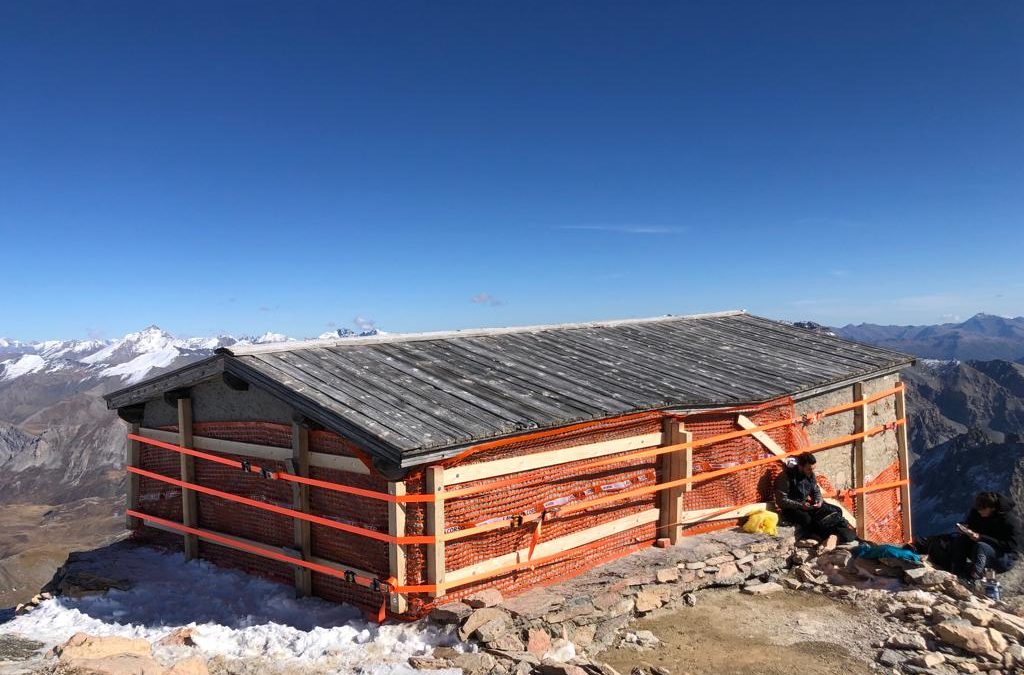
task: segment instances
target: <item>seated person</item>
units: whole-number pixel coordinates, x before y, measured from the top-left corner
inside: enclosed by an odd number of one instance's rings
[[[1006,497],[995,492],[981,492],[976,496],[973,507],[966,515],[963,522],[957,524],[958,533],[953,536],[950,548],[951,571],[961,576],[974,580],[981,579],[986,569],[993,569],[998,572],[1005,572],[1014,564],[1017,554],[1017,547],[1020,524],[1013,511],[1013,505]]]
[[[814,471],[816,459],[812,453],[803,453],[794,461],[790,459],[786,467],[776,480],[775,487],[775,499],[776,505],[783,517],[797,528],[799,536],[825,541],[825,549],[832,549],[837,542],[846,543],[856,541],[856,533],[843,516],[841,510],[835,506],[824,502]]]

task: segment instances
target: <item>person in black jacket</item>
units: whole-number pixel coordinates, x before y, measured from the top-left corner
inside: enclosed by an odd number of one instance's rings
[[[845,519],[840,509],[824,502],[814,469],[817,460],[812,453],[803,453],[797,457],[796,461],[789,463],[775,481],[775,503],[784,518],[799,530],[802,536],[826,541],[826,548],[832,548],[837,542],[848,543],[856,540],[856,533]]]
[[[1006,497],[995,492],[981,492],[976,496],[973,508],[968,513],[963,522],[957,524],[958,534],[954,535],[951,547],[951,570],[961,576],[976,580],[983,578],[985,569],[990,568],[1000,572],[1006,572],[1016,560],[1020,524],[1013,511],[1013,504]]]

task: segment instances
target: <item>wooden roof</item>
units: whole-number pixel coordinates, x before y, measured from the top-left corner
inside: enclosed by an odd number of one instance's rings
[[[404,467],[452,454],[468,444],[526,431],[654,409],[711,407],[756,402],[828,388],[906,366],[914,360],[908,355],[845,340],[741,312],[638,320],[287,343],[220,350],[214,357],[107,396],[109,407],[127,406],[224,371],[273,393],[315,421],[348,436],[382,458]]]

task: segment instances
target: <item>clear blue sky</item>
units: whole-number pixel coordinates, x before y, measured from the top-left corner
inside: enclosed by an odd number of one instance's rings
[[[179,335],[276,331],[307,337],[363,317],[394,331],[601,319],[741,308],[777,318],[843,322],[934,323],[981,312],[1024,315],[1024,2],[701,3],[499,2],[260,3],[254,2],[31,2],[0,3],[0,334],[25,339],[121,334],[154,322]]]

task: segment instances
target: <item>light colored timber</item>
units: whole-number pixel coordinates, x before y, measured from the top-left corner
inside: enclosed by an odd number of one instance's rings
[[[902,524],[904,537],[907,542],[912,541],[910,488],[909,481],[909,460],[907,432],[907,426],[906,423],[896,426],[895,433],[896,433],[900,479],[905,482],[900,488]],[[905,390],[899,390],[895,396],[895,416],[897,420],[906,419],[906,407]]]
[[[866,483],[865,438],[859,438],[854,443],[854,478],[855,488],[862,489]],[[862,492],[855,495],[856,527],[858,538],[866,539],[867,517],[867,495]],[[854,409],[854,433],[862,433],[866,430],[867,418],[867,406],[863,403],[858,407]],[[854,401],[863,401],[865,398],[863,382],[854,383],[853,391]]]
[[[407,572],[406,553],[405,545],[390,542],[388,546],[389,568],[390,576],[396,580],[396,585],[401,586],[406,585]],[[389,502],[388,511],[389,535],[398,537],[406,535],[406,504]],[[401,614],[405,612],[408,606],[407,597],[403,594],[391,593],[390,602],[392,612]],[[395,496],[402,496],[406,494],[406,484],[402,481],[388,482],[388,493]]]
[[[683,489],[678,487],[661,490],[658,494],[660,514],[658,536],[668,538],[671,544],[676,544],[682,539],[682,525],[680,521],[683,510]],[[685,477],[685,462],[682,455],[684,451],[662,453],[659,459],[661,467],[662,482],[672,482]],[[683,442],[682,423],[670,416],[662,420],[662,446],[672,446]]]
[[[292,467],[296,475],[308,478],[310,463],[308,441],[308,427],[293,421],[292,428]],[[302,558],[307,561],[312,557],[311,536],[311,522],[294,518],[294,539],[296,548],[300,551]],[[296,592],[299,597],[307,597],[312,595],[312,582],[311,569],[295,566],[295,580]],[[308,485],[296,483],[292,485],[293,499],[293,510],[310,513],[310,489]]]
[[[446,470],[445,480],[447,485],[452,485],[499,476],[533,470],[586,459],[590,459],[623,452],[658,446],[662,441],[662,432],[646,434],[554,450],[454,467]]]
[[[284,461],[292,457],[292,449],[197,436],[193,436],[193,442],[196,449],[257,458]],[[370,475],[369,469],[358,458],[314,452],[310,452],[310,466],[333,469],[364,475]],[[168,443],[177,443],[178,437],[177,433],[151,428],[143,428],[139,430],[143,436]]]
[[[204,528],[195,528],[201,533],[224,538],[240,544],[258,548],[265,551],[285,555],[301,561],[301,555],[299,551],[289,548],[278,547],[254,540]],[[307,561],[315,564],[341,571],[351,571],[359,576],[367,578],[377,578],[376,574],[351,566],[313,556]],[[143,519],[143,523],[147,526],[159,530],[177,534],[181,534],[177,529]],[[234,547],[229,543],[216,541],[211,544],[229,547],[254,555],[240,546]]]
[[[762,502],[745,505],[723,512],[721,508],[712,508],[688,511],[683,514],[681,520],[682,524],[692,524],[739,518],[741,518],[756,512],[768,510],[769,504]]]
[[[431,466],[426,469],[426,493],[435,495],[436,499],[432,502],[426,502],[426,534],[437,536],[435,543],[427,545],[427,583],[436,585],[436,590],[430,594],[434,597],[445,595],[445,583],[447,578],[445,566],[445,540],[439,535],[443,535],[445,527],[445,508],[444,504],[445,470],[442,466]]]
[[[127,509],[139,511],[139,489],[140,479],[139,475],[129,472],[127,479]],[[129,439],[126,445],[126,466],[133,467],[139,467],[140,461],[140,442]],[[130,530],[137,529],[141,524],[137,518],[126,514],[126,527]],[[139,435],[139,423],[130,423],[127,428],[130,434]]]
[[[533,558],[535,559],[569,550],[636,527],[659,520],[659,509],[652,509],[633,514],[568,535],[545,542],[538,543],[534,551]],[[527,561],[529,554],[529,548],[524,548],[518,551],[500,556],[460,569],[448,572],[447,580],[451,584],[475,575],[487,573],[508,566]]]
[[[763,431],[757,431],[750,434],[776,456],[785,455],[786,451],[773,440],[768,434]],[[757,427],[758,425],[742,414],[737,416],[737,424],[746,431]]]
[[[191,400],[187,398],[179,398],[177,402],[178,410],[178,445],[185,448],[192,448],[193,441],[192,430],[193,422]],[[193,490],[182,488],[182,506],[183,524],[188,527],[195,528],[198,524],[198,514],[197,493]],[[181,480],[188,483],[195,483],[195,472],[194,457],[184,454],[179,454]],[[198,539],[194,534],[184,533],[184,556],[186,561],[198,558]]]

